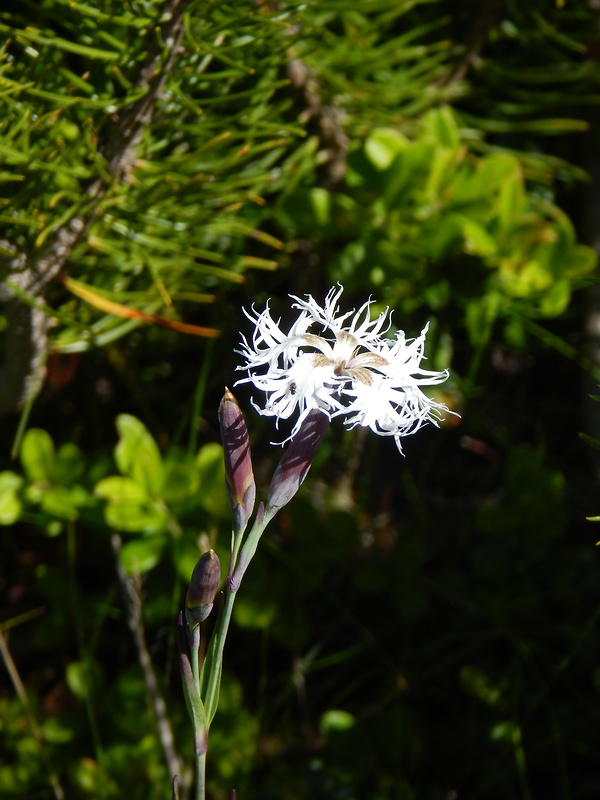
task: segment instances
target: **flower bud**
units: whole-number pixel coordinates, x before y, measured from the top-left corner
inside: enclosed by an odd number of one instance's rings
[[[312,409],[303,422],[300,429],[286,450],[276,469],[271,481],[265,516],[271,516],[288,503],[296,493],[307,474],[330,421],[327,414],[317,409]]]
[[[211,612],[220,581],[220,563],[215,551],[211,549],[203,554],[195,566],[191,577],[186,600],[186,618],[189,623],[199,623],[205,620]]]
[[[254,479],[248,433],[245,421],[239,406],[231,391],[227,388],[219,408],[219,418],[223,445],[228,498],[234,514],[236,532],[240,532],[244,530],[253,511],[256,493],[256,487]]]

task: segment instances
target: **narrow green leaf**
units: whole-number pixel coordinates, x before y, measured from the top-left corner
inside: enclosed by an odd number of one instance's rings
[[[199,680],[201,697],[204,697],[207,725],[210,725],[216,713],[218,706],[222,673],[222,661],[216,663],[219,644],[219,638],[222,634],[221,626],[223,621],[224,607],[223,596],[220,597],[217,620],[214,629],[204,660],[201,667]],[[213,685],[213,689],[209,696],[209,685]],[[213,673],[216,677],[213,682]]]
[[[73,53],[93,59],[97,59],[107,61],[114,61],[120,59],[120,54],[115,52],[108,51],[64,39],[60,37],[49,37],[41,35],[31,28],[28,28],[24,30],[12,29],[12,34],[18,36],[21,40],[34,42],[38,44],[51,46],[64,51]]]
[[[217,676],[214,694],[210,697],[206,697],[206,719],[209,726],[214,718],[218,707],[222,674],[222,662],[217,665]],[[214,667],[216,644],[216,636],[213,636],[204,662],[202,666],[200,681],[203,693],[206,691],[209,678]]]
[[[563,118],[554,118],[510,121],[497,119],[484,118],[461,112],[461,117],[473,128],[496,133],[521,133],[525,131],[554,135],[563,134],[569,132],[580,132],[589,129],[589,124],[586,120]]]
[[[600,440],[586,433],[580,431],[579,437],[585,442],[596,450],[600,450]]]
[[[186,653],[180,653],[180,661],[183,687],[186,707],[194,728],[194,750],[197,755],[201,755],[206,752],[208,727],[206,710],[202,701],[194,680],[189,659]]]
[[[138,29],[148,26],[152,22],[151,18],[128,13],[120,15],[103,12],[89,5],[73,0],[57,0],[70,10],[75,10],[81,14],[95,19],[102,22],[108,21],[112,26],[121,25],[133,27]],[[138,7],[137,11],[141,10]]]

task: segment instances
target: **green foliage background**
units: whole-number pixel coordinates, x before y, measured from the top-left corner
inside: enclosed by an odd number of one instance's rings
[[[600,791],[597,532],[584,518],[598,511],[596,464],[579,431],[592,432],[597,409],[586,400],[600,373],[584,338],[584,322],[593,314],[597,193],[598,102],[600,30],[591,2],[397,2],[329,0],[320,3],[104,1],[26,0],[0,16],[0,251],[3,351],[0,495],[1,682],[0,687],[0,798],[168,798],[171,775],[121,589],[129,583],[140,596],[144,635],[179,758],[183,797],[189,791],[192,745],[177,669],[174,625],[199,548],[214,547],[226,565],[230,528],[216,413],[224,387],[235,383],[239,335],[251,332],[241,309],[271,301],[274,315],[289,319],[288,293],[322,296],[339,280],[348,310],[373,295],[375,311],[391,306],[395,324],[415,336],[429,319],[428,367],[452,370],[438,397],[462,416],[407,441],[403,459],[390,441],[332,426],[303,489],[269,529],[243,583],[225,656],[224,686],[208,749],[210,797],[275,800],[593,798]],[[256,476],[264,494],[279,456],[271,425],[252,410],[248,387],[238,389],[252,437]],[[183,323],[219,333],[218,337],[186,334]]]

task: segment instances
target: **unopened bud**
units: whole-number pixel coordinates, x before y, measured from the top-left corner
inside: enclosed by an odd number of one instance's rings
[[[203,554],[195,566],[191,577],[186,600],[186,618],[188,622],[199,623],[205,620],[211,612],[220,581],[220,563],[215,551],[211,549]]]
[[[223,445],[228,498],[234,514],[236,531],[242,532],[245,528],[254,508],[256,493],[256,487],[253,472],[248,432],[244,418],[236,399],[227,388],[219,408],[219,418]]]
[[[313,409],[309,413],[279,462],[271,481],[267,506],[265,514],[271,516],[288,503],[296,493],[306,476],[329,424],[329,417],[320,410]]]

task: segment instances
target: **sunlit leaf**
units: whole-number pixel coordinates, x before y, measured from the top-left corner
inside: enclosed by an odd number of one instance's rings
[[[68,486],[77,481],[81,476],[85,467],[85,459],[83,454],[79,448],[73,442],[67,442],[59,447],[56,458],[55,473],[55,480],[63,485]]]
[[[0,472],[0,525],[12,525],[19,518],[22,508],[22,504],[18,496],[18,492],[23,484],[23,479],[18,475],[10,471]]]
[[[99,481],[94,488],[94,492],[97,497],[116,503],[140,504],[148,500],[149,496],[145,488],[134,479],[120,476],[110,476]]]
[[[167,540],[165,537],[157,536],[153,536],[147,538],[130,540],[124,543],[121,548],[120,553],[120,559],[128,575],[140,575],[150,571],[160,562],[164,552]]]
[[[400,131],[393,129],[377,129],[371,133],[365,142],[365,152],[370,161],[377,169],[384,170],[388,168],[399,153],[406,148],[408,142],[406,138]]]
[[[43,511],[50,515],[66,520],[75,520],[78,516],[78,511],[70,489],[63,486],[53,486],[44,490],[41,499],[41,507]]]
[[[100,669],[97,663],[91,660],[87,661],[77,661],[69,663],[66,668],[65,677],[70,690],[78,699],[82,700],[92,695],[100,680]]]
[[[154,439],[141,421],[130,415],[122,414],[117,417],[116,423],[120,436],[119,442],[115,450],[115,459],[120,472],[125,476],[131,477],[136,481],[152,496],[158,495],[163,485],[164,473],[161,455]]]
[[[120,532],[154,534],[162,532],[166,530],[169,517],[166,509],[158,508],[150,504],[140,505],[133,503],[108,503],[105,509],[105,518],[108,525]]]
[[[324,713],[321,717],[319,727],[322,733],[326,735],[335,731],[345,731],[353,728],[356,724],[356,717],[347,711],[337,709],[333,709]]]
[[[21,447],[20,458],[28,478],[32,481],[53,481],[56,463],[56,455],[53,442],[48,432],[42,429],[30,429],[25,434]]]
[[[165,462],[165,476],[162,494],[167,502],[181,502],[195,494],[198,490],[200,481],[197,469],[193,459],[178,458],[177,460],[169,460]]]

